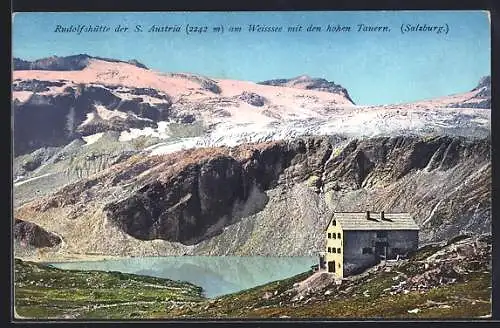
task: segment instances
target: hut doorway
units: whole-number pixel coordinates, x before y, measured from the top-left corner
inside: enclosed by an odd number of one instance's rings
[[[328,272],[332,272],[335,273],[335,269],[336,269],[335,265],[335,261],[329,261],[328,264]]]
[[[376,242],[375,245],[375,254],[379,257],[377,258],[386,259],[387,255],[387,251],[388,243],[386,242]]]

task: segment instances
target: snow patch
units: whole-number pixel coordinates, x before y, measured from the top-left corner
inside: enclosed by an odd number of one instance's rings
[[[434,214],[439,206],[440,206],[443,200],[440,200],[434,207],[431,212],[429,216],[422,222],[422,226],[425,226],[431,219],[434,215]]]
[[[15,183],[14,182],[14,187],[16,187],[31,181],[33,181],[55,174],[53,173],[47,173],[45,174],[31,178]]]
[[[92,113],[87,113],[87,114],[86,118],[84,122],[82,122],[80,126],[83,126],[90,123],[95,117],[95,113],[91,112]]]
[[[117,90],[113,90],[112,93],[123,100],[132,100],[137,98],[141,98],[143,103],[147,103],[151,105],[157,105],[162,103],[166,103],[166,101],[162,99],[157,98],[146,95],[135,95],[131,93],[131,89],[121,87]],[[120,92],[117,91],[119,90]]]
[[[163,121],[157,122],[158,128],[155,129],[150,127],[146,127],[143,129],[139,129],[133,128],[126,131],[122,131],[119,137],[119,141],[129,141],[138,137],[142,136],[157,137],[155,138],[165,139],[169,138],[168,129],[168,124],[170,123]]]
[[[119,117],[125,119],[127,116],[127,114],[123,112],[116,110],[112,110],[114,111],[108,110],[105,106],[99,105],[97,105],[95,106],[97,114],[103,119],[106,120],[112,119],[110,118],[115,117]]]
[[[12,96],[13,100],[16,99],[22,103],[28,101],[33,94],[33,92],[29,91],[14,91],[16,92],[12,92]]]
[[[95,134],[83,137],[82,138],[86,143],[88,145],[92,144],[99,140],[104,134],[105,133],[101,132]]]
[[[179,142],[172,143],[170,144],[166,144],[153,148],[150,154],[151,156],[160,155],[171,153],[182,150],[184,150],[192,148],[196,148],[200,147],[200,137],[192,137],[190,138],[184,138]]]

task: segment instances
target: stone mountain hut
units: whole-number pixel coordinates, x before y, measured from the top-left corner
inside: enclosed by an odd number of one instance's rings
[[[419,228],[411,217],[409,213],[375,213],[368,211],[364,212],[337,212],[333,214],[325,230],[326,240],[326,253],[320,252],[320,269],[333,273],[339,278],[359,272],[384,260],[395,259],[417,249]]]

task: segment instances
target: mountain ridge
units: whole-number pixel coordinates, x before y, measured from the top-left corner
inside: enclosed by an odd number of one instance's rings
[[[259,84],[265,85],[282,86],[286,86],[310,90],[315,90],[334,93],[339,93],[344,94],[344,96],[354,104],[355,104],[351,97],[346,89],[339,84],[337,84],[333,81],[329,81],[323,78],[314,78],[307,75],[302,75],[292,78],[278,79],[274,79],[257,82]]]
[[[79,55],[61,56],[56,56],[46,57],[30,61],[15,57],[13,59],[13,70],[44,70],[67,71],[81,70],[87,67],[90,59],[96,59],[111,62],[118,62],[127,63],[143,69],[148,69],[145,65],[134,59],[127,61],[120,60],[89,55],[87,54],[77,54]]]

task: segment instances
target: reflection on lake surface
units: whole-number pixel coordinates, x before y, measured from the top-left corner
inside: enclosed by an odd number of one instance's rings
[[[309,270],[311,266],[317,262],[317,257],[259,257],[215,256],[174,256],[170,257],[144,257],[97,261],[56,263],[49,263],[57,268],[66,269],[114,271],[159,277],[175,280],[187,281],[203,288],[205,296],[209,298],[231,293],[261,285],[269,282],[287,278]]]

